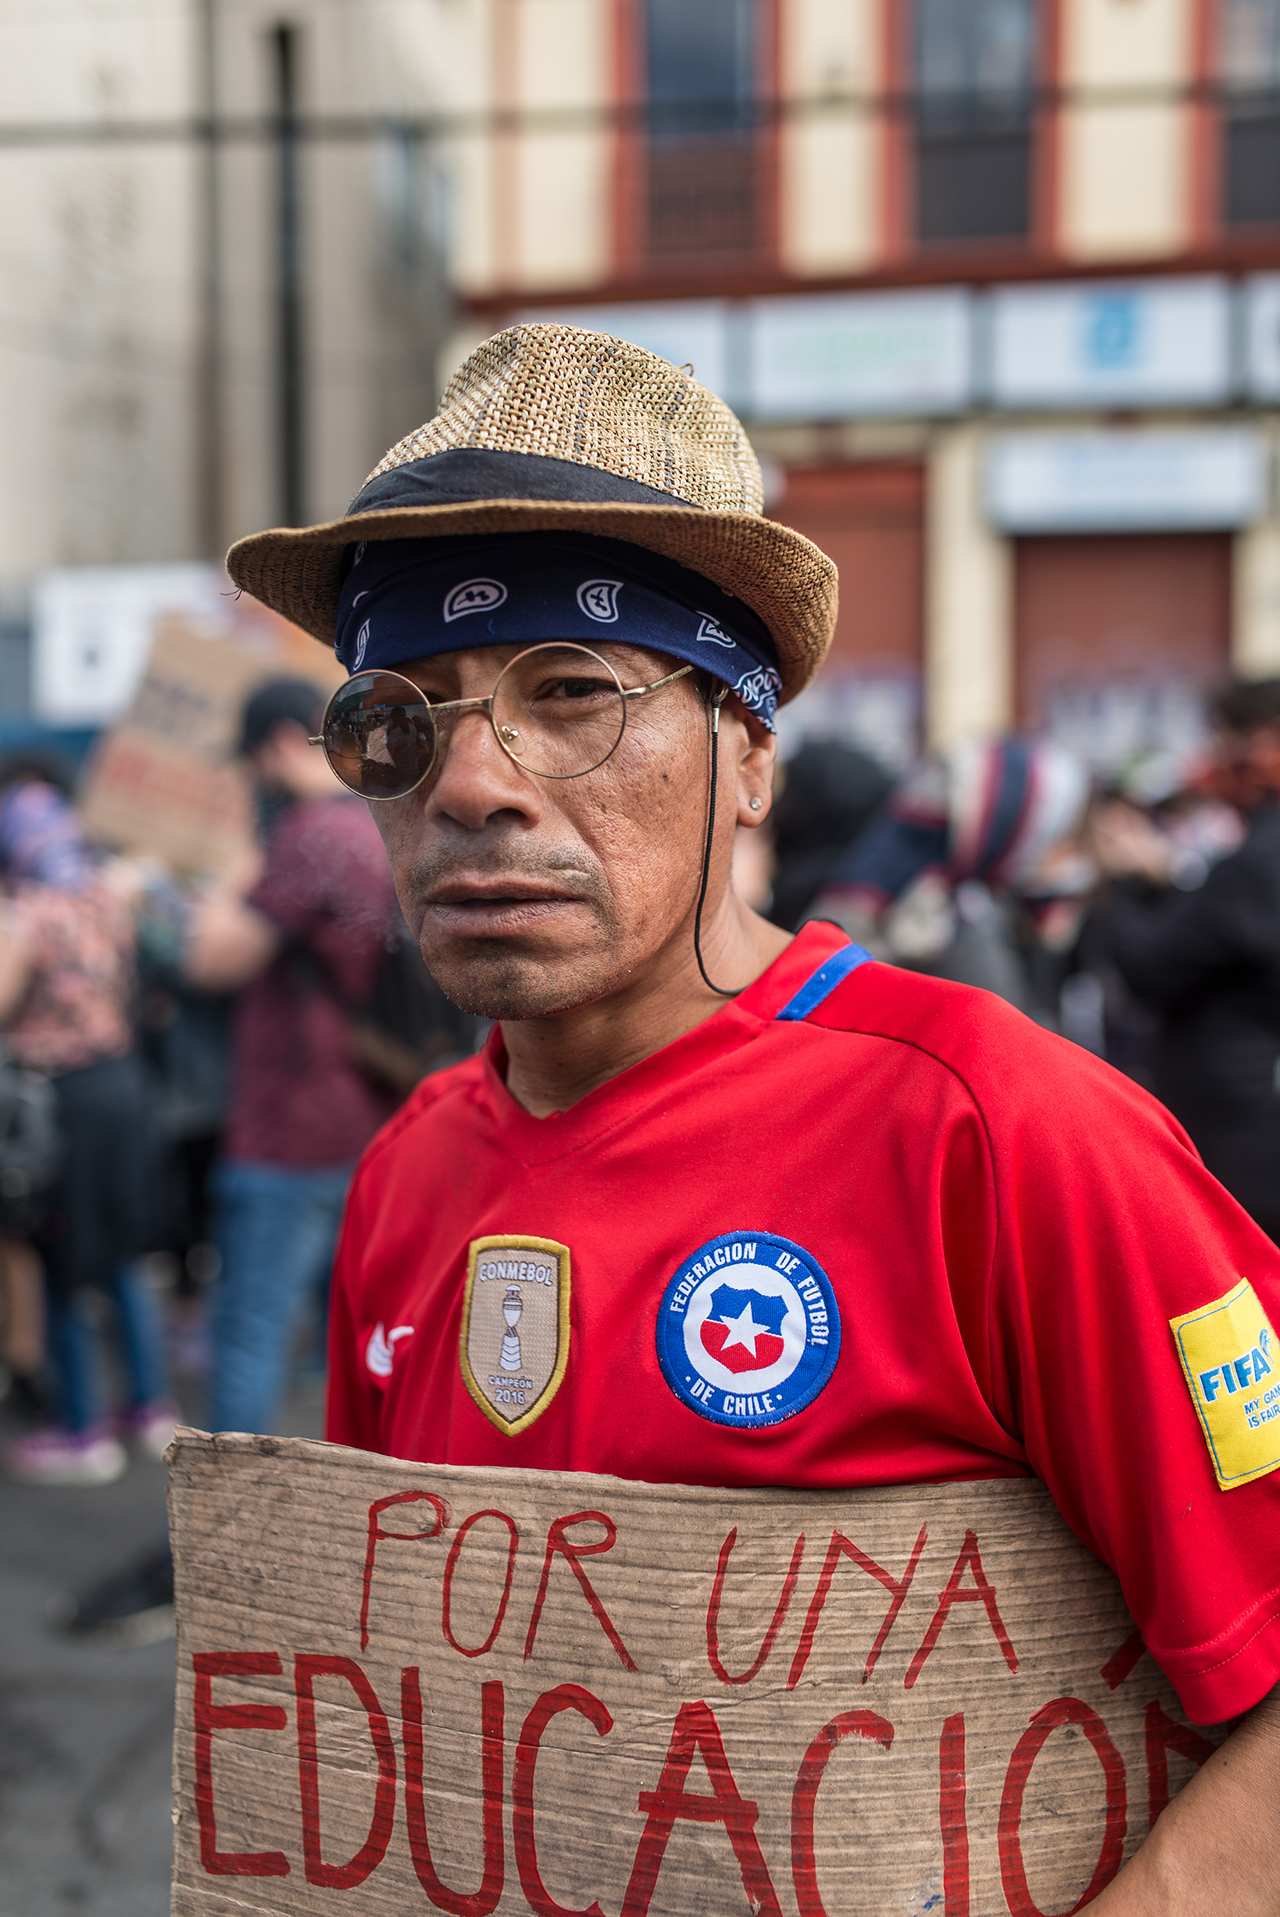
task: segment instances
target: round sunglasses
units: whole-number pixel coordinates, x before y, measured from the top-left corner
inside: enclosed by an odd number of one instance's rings
[[[484,711],[500,747],[520,768],[541,778],[568,779],[594,771],[612,755],[625,731],[629,702],[669,685],[695,670],[688,664],[648,684],[625,688],[611,664],[592,649],[569,642],[547,641],[524,650],[504,667],[489,697],[434,702],[406,676],[384,669],[356,674],[334,693],[326,708],[320,733],[309,742],[323,748],[331,769],[345,786],[366,799],[382,801],[402,798],[420,787],[440,764],[446,716],[473,710]]]

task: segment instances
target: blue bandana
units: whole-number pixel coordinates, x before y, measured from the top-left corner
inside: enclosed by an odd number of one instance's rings
[[[774,645],[763,622],[742,602],[676,562],[631,543],[586,535],[537,532],[526,534],[362,542],[355,547],[340,597],[336,653],[349,672],[402,666],[412,660],[484,646],[566,639],[589,645],[608,639],[658,651],[699,667],[721,681],[772,731],[780,684]]]

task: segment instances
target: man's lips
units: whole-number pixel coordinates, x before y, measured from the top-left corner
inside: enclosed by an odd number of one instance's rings
[[[425,899],[425,912],[441,929],[504,931],[528,928],[586,902],[581,896],[561,888],[544,887],[522,882],[498,880],[472,884],[457,882],[435,888]]]
[[[541,886],[524,881],[510,880],[458,881],[436,887],[426,895],[425,903],[430,910],[438,907],[578,903],[579,896],[562,887]]]

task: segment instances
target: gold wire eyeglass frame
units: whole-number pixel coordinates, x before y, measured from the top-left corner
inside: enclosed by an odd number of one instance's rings
[[[523,771],[537,778],[566,779],[584,776],[602,766],[618,747],[625,731],[629,700],[653,693],[692,673],[695,668],[688,664],[650,683],[635,687],[624,687],[611,663],[593,650],[574,641],[551,640],[525,649],[510,660],[500,673],[492,693],[486,697],[434,702],[411,679],[388,668],[373,668],[366,674],[355,675],[331,695],[322,720],[322,733],[308,738],[308,745],[323,748],[330,767],[343,784],[354,791],[338,769],[328,749],[326,735],[332,710],[337,700],[349,691],[356,677],[397,679],[412,695],[411,703],[425,706],[435,721],[437,715],[483,709],[498,746]],[[622,724],[608,752],[593,764],[573,773],[542,772],[524,764],[503,736],[493,711],[504,677],[524,660],[541,651],[570,648],[595,662],[610,675],[622,700]],[[434,748],[431,759],[414,783],[396,794],[358,793],[371,802],[388,802],[409,796],[431,776],[440,761],[443,727],[437,722],[434,726]]]

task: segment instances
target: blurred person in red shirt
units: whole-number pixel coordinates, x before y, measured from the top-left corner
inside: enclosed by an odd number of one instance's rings
[[[324,696],[305,679],[276,679],[259,688],[246,703],[240,742],[264,799],[277,811],[260,876],[245,896],[226,888],[208,895],[193,912],[184,966],[191,983],[212,991],[241,990],[234,1020],[228,1121],[215,1178],[214,1238],[223,1259],[214,1300],[208,1421],[213,1430],[271,1431],[278,1417],[296,1329],[309,1301],[323,1294],[350,1174],[361,1151],[394,1107],[395,1099],[360,1068],[351,1051],[350,1016],[372,990],[396,907],[387,858],[364,804],[345,791],[307,740],[320,721]]]

